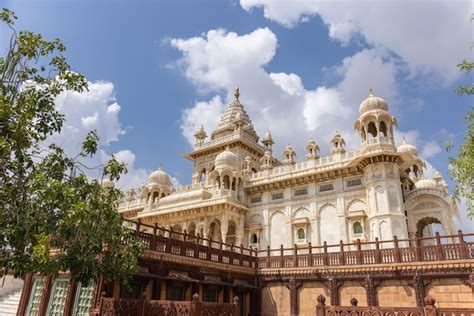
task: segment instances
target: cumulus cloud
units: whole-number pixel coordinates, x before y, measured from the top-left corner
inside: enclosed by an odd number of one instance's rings
[[[112,82],[96,81],[98,82],[88,82],[88,91],[78,92],[64,91],[55,100],[56,107],[65,117],[65,121],[61,133],[57,133],[50,136],[43,145],[46,146],[52,143],[59,145],[64,149],[66,154],[72,157],[76,156],[81,149],[81,145],[87,134],[92,130],[96,130],[100,139],[98,152],[93,158],[85,158],[82,162],[92,169],[88,169],[82,170],[92,177],[98,177],[100,169],[111,156],[107,151],[107,148],[110,143],[118,140],[120,136],[124,134],[119,118],[119,113],[121,109],[115,97],[115,88]],[[120,150],[114,154],[117,159],[127,164],[128,173],[121,178],[117,187],[124,188],[137,185],[146,179],[146,170],[134,167],[135,155],[129,150]]]
[[[362,37],[371,46],[384,48],[400,57],[406,64],[412,75],[434,73],[441,82],[448,83],[458,78],[459,74],[455,66],[459,61],[470,56],[469,43],[471,39],[471,24],[470,20],[471,2],[467,0],[450,1],[446,0],[438,0],[431,3],[424,1],[379,1],[375,7],[373,1],[357,1],[336,3],[322,0],[304,0],[295,2],[274,0],[239,0],[243,10],[251,11],[255,8],[262,8],[264,16],[287,27],[293,27],[300,22],[304,21],[313,16],[319,15],[328,28],[329,36],[334,39],[340,41],[343,45],[348,43],[355,38]]]
[[[171,39],[170,44],[182,53],[182,57],[178,62],[187,78],[199,89],[217,94],[208,101],[199,101],[185,110],[182,115],[181,126],[183,135],[193,144],[195,130],[202,124],[208,133],[215,128],[222,112],[233,97],[233,90],[236,85],[240,86],[241,94],[240,98],[260,135],[268,128],[276,140],[276,155],[289,143],[297,150],[302,150],[310,137],[314,138],[327,153],[330,139],[337,129],[341,133],[351,148],[359,144],[358,135],[352,131],[353,124],[358,116],[358,105],[367,95],[369,86],[388,96],[389,101],[395,99],[395,69],[393,60],[380,58],[374,49],[366,49],[346,59],[332,69],[341,79],[340,83],[332,87],[315,87],[311,89],[305,88],[300,77],[293,73],[269,73],[264,69],[276,53],[277,47],[277,37],[267,28],[261,28],[248,34],[240,35],[222,30],[212,30],[201,36],[184,39]]]
[[[441,152],[442,150],[440,146],[437,142],[433,141],[431,141],[423,145],[422,152],[422,156],[426,158],[426,159],[431,158],[435,156]]]

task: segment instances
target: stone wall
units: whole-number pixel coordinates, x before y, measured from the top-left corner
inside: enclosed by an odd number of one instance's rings
[[[408,285],[406,280],[387,280],[382,282],[377,288],[377,295],[379,306],[388,307],[399,307],[402,301],[403,303],[403,307],[416,307],[416,294],[414,289]]]
[[[359,282],[355,281],[345,281],[341,287],[339,291],[340,305],[347,306],[351,305],[350,302],[352,298],[356,298],[358,302],[358,306],[367,306],[367,299],[366,292],[365,288],[361,286]]]
[[[427,293],[436,299],[436,306],[441,308],[445,307],[474,308],[474,291],[466,285],[458,278],[433,278],[427,288]],[[408,280],[399,279],[401,280],[383,280],[376,288],[376,294],[379,306],[384,307],[416,307],[416,293],[414,288],[408,284]],[[262,288],[262,296],[261,307],[262,315],[290,315],[290,293],[284,282],[271,282]],[[323,295],[326,299],[326,304],[330,305],[330,292],[327,286],[323,282],[310,281],[302,283],[297,292],[298,307],[299,311],[298,315],[303,316],[314,315],[318,296]],[[357,281],[345,281],[339,288],[339,300],[341,306],[351,306],[350,302],[352,298],[357,298],[359,307],[368,306],[366,291],[364,287]]]
[[[329,298],[329,290],[325,287],[323,283],[319,282],[305,282],[302,287],[299,288],[298,293],[298,301],[300,316],[307,316],[314,315],[315,311],[315,305],[314,303],[319,295],[322,295]]]
[[[447,278],[443,279],[433,279],[429,287],[428,293],[435,298],[437,302],[437,306],[441,308],[445,307],[470,308],[474,308],[474,293],[472,289],[466,285],[462,283],[459,278]]]
[[[262,311],[261,315],[290,315],[290,301],[289,290],[284,284],[276,282],[273,282],[262,288]]]

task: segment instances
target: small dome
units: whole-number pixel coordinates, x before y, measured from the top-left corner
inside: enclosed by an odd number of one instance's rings
[[[415,183],[415,187],[418,189],[425,189],[432,188],[436,188],[436,182],[432,180],[424,178]]]
[[[434,177],[433,175],[433,180],[437,181],[438,180],[443,180],[443,178],[441,174],[438,170],[435,170]]]
[[[162,166],[160,164],[160,168],[150,174],[148,179],[150,184],[157,184],[162,186],[169,187],[171,186],[171,179],[168,174],[164,171]]]
[[[235,169],[239,169],[239,164],[237,155],[235,154],[227,148],[225,148],[227,149],[217,155],[215,159],[215,167],[229,167]]]
[[[386,101],[382,98],[378,97],[374,95],[371,89],[370,89],[368,97],[360,104],[359,109],[359,113],[362,114],[369,111],[374,110],[381,110],[388,111],[388,105]]]
[[[416,146],[406,143],[406,141],[404,137],[400,146],[398,146],[397,151],[401,153],[409,153],[415,156],[418,156],[418,152]]]

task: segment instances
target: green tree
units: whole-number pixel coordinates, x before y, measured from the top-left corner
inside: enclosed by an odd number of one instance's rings
[[[458,199],[462,197],[466,199],[468,214],[471,218],[474,216],[474,147],[474,109],[472,106],[471,109],[468,113],[465,118],[467,125],[467,130],[465,135],[463,144],[460,146],[459,151],[456,157],[450,159],[451,166],[449,170],[450,175],[457,183],[455,190],[455,195]],[[464,60],[463,62],[457,65],[460,70],[468,74],[474,69],[474,62]],[[459,95],[474,95],[474,85],[470,85],[462,86],[457,88],[456,91]]]
[[[16,18],[12,10],[2,9],[0,19],[12,32],[8,50],[0,60],[0,267],[20,277],[32,271],[55,276],[59,271],[69,271],[76,281],[88,282],[102,275],[108,280],[115,279],[126,282],[138,267],[138,256],[144,249],[143,243],[131,237],[115,209],[122,193],[113,187],[101,185],[106,176],[115,182],[127,168],[113,157],[99,170],[102,175],[100,180],[88,178],[83,171],[87,167],[80,161],[84,158],[94,155],[98,148],[98,138],[95,131],[91,131],[82,144],[82,149],[76,157],[68,157],[60,147],[53,144],[44,149],[44,142],[51,134],[60,132],[65,118],[55,108],[55,98],[64,91],[84,91],[87,87],[87,81],[83,76],[72,71],[63,55],[65,48],[59,40],[47,41],[41,35],[28,31],[17,32],[14,25]]]

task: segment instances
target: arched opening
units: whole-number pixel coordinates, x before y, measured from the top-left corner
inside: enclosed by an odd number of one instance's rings
[[[183,240],[182,230],[182,226],[178,224],[177,224],[172,227],[171,239]]]
[[[275,249],[280,247],[280,245],[284,245],[286,240],[286,236],[287,232],[286,227],[286,219],[284,214],[280,212],[276,212],[271,218],[270,227],[270,244],[271,248]]]
[[[188,228],[187,232],[189,236],[188,239],[188,241],[193,242],[195,242],[196,238],[195,239],[196,233],[196,224],[193,222],[192,222],[188,225]]]
[[[353,233],[355,236],[363,234],[363,228],[361,223],[357,221],[353,225]]]
[[[226,243],[229,244],[234,244],[235,246],[236,238],[236,226],[234,222],[230,221],[228,225],[228,228],[226,238]]]
[[[223,183],[224,189],[229,189],[230,187],[230,179],[228,175],[225,175],[223,178]]]
[[[251,234],[250,239],[250,244],[252,244],[253,245],[258,243],[258,238],[256,233],[252,233],[254,234]]]
[[[220,176],[217,176],[215,181],[215,185],[219,190],[221,187],[221,180]]]
[[[209,233],[208,237],[213,239],[211,240],[215,241],[211,244],[211,247],[213,247],[217,246],[217,243],[214,242],[219,241],[223,240],[222,239],[221,230],[221,224],[219,220],[216,220],[212,222],[209,227]]]
[[[204,168],[203,168],[200,173],[199,180],[200,183],[205,182],[206,173],[206,169]]]
[[[330,205],[326,205],[321,209],[320,214],[320,234],[321,245],[325,240],[328,245],[334,245],[339,244],[340,240],[342,239],[341,236],[338,222],[334,220],[337,216],[337,210],[334,206]],[[339,251],[336,247],[332,247],[327,250],[330,251]]]
[[[383,121],[381,121],[380,124],[379,129],[381,134],[383,134],[383,136],[387,137],[388,135],[388,131],[386,123]]]
[[[235,191],[236,189],[236,179],[234,176],[232,179],[231,190]]]
[[[254,168],[252,168],[252,172],[255,173],[257,173],[257,170]]]
[[[305,230],[303,228],[299,228],[297,231],[297,235],[298,241],[304,240],[306,238],[305,234]]]
[[[416,225],[417,233],[418,237],[434,237],[436,232],[440,232],[440,235],[445,235],[445,233],[441,222],[438,218],[434,217],[426,217],[419,220]],[[425,240],[421,240],[421,246],[435,245],[435,239],[427,239]]]
[[[377,130],[376,126],[374,122],[370,122],[368,125],[368,131],[367,129],[368,134],[369,138],[368,136],[369,139],[377,137]]]

